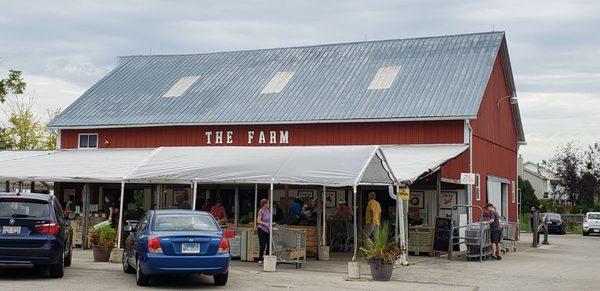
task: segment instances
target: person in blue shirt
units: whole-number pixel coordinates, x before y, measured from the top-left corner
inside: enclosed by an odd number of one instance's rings
[[[288,224],[297,224],[300,217],[300,215],[302,211],[302,205],[303,203],[301,199],[297,198],[296,198],[289,208],[288,211],[288,218],[287,220]]]

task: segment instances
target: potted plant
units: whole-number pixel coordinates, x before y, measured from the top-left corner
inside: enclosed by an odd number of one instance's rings
[[[117,233],[115,229],[109,225],[105,225],[98,228],[95,228],[91,230],[89,235],[90,243],[93,249],[93,257],[95,262],[108,262],[110,257],[111,252],[114,246],[115,240]]]
[[[370,267],[372,276],[374,281],[390,281],[394,264],[398,260],[399,260],[405,249],[404,248],[399,241],[395,241],[390,234],[390,224],[386,221],[381,224],[376,235],[372,238],[368,238],[366,242],[366,247],[361,247],[360,250],[364,256]]]

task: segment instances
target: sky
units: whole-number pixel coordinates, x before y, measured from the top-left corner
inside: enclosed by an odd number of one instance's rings
[[[49,109],[65,108],[117,65],[117,55],[178,54],[308,45],[368,40],[390,39],[505,30],[527,142],[519,151],[526,160],[539,161],[549,159],[557,147],[571,141],[584,145],[600,140],[600,1],[349,1],[288,1],[161,1],[155,0],[133,1],[0,1],[0,77],[5,76],[9,68],[21,70],[28,85],[28,96],[35,96],[35,110],[43,117]]]

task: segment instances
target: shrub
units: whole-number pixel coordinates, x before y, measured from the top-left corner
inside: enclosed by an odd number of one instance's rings
[[[390,233],[390,225],[388,221],[384,221],[379,227],[379,230],[377,234],[374,238],[369,238],[366,243],[368,247],[361,247],[360,250],[363,254],[369,263],[393,263],[397,261],[405,251],[404,245],[403,247],[399,241],[395,242]]]
[[[113,248],[117,234],[116,229],[115,229],[109,225],[106,225],[101,227],[92,229],[89,234],[89,237],[91,245],[103,249],[108,249]]]

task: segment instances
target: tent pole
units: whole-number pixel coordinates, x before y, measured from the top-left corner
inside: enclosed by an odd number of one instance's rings
[[[123,181],[122,180],[121,185],[120,201],[119,210],[119,218],[117,232],[118,239],[117,242],[117,248],[121,248],[122,235],[122,231],[121,233],[122,228],[123,218],[124,198],[125,186],[125,182]]]
[[[353,233],[354,237],[353,248],[353,254],[352,261],[354,262],[356,261],[358,244],[358,239],[357,234],[358,236],[357,223],[358,225],[357,216],[357,188],[356,184],[353,188],[353,210],[354,208],[353,219],[354,223],[353,224]]]
[[[322,217],[323,215],[322,222],[322,246],[326,246],[326,186],[323,186],[322,203]]]
[[[255,184],[254,201],[254,229],[256,229],[257,217],[257,210],[258,204],[257,206],[258,192],[258,184]]]
[[[196,210],[197,196],[197,181],[195,181],[194,180],[192,189],[193,193],[193,199],[192,210]]]
[[[270,206],[269,210],[270,214],[269,230],[269,255],[273,255],[273,206],[273,197],[274,185],[272,181],[270,185],[269,202]]]

